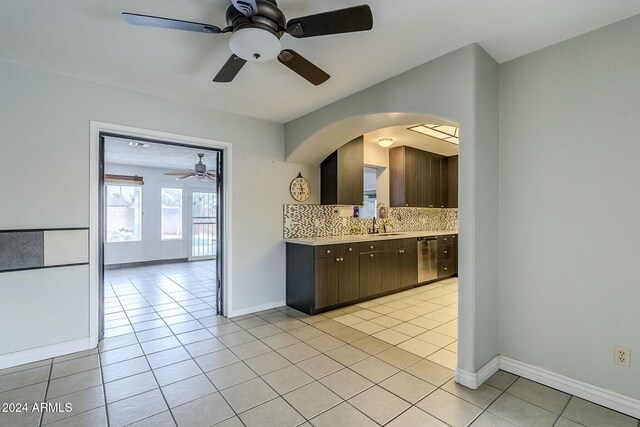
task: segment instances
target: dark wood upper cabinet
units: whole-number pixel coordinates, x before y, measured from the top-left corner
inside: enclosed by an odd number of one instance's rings
[[[458,208],[458,156],[452,156],[447,158],[448,162],[448,169],[447,173],[448,177],[447,186],[447,195],[448,201],[447,206],[450,208]]]
[[[450,207],[449,188],[453,186],[457,189],[457,161],[455,165],[455,177],[450,170],[450,163],[447,157],[406,146],[389,149],[390,178],[390,189],[391,207],[424,207],[441,208]],[[457,208],[457,191],[456,193],[456,206]]]
[[[360,136],[344,145],[327,157],[321,164],[321,205],[332,204],[355,205],[362,204],[364,191],[364,137]]]
[[[404,146],[389,149],[390,191],[391,207],[421,207],[425,205],[429,196],[430,190],[427,185],[431,166],[430,159],[421,153],[426,153],[419,150]]]

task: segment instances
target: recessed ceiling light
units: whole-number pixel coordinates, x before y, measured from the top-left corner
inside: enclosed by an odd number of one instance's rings
[[[443,125],[427,124],[423,124],[407,128],[409,130],[454,144],[459,145],[459,137],[458,139],[459,128],[454,126]]]
[[[382,138],[378,140],[378,145],[382,147],[387,148],[393,145],[393,139],[391,138]]]

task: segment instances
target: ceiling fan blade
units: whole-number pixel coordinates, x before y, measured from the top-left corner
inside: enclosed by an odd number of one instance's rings
[[[232,3],[235,8],[246,16],[250,17],[254,15],[258,12],[256,0],[232,0]]]
[[[309,61],[298,53],[290,49],[286,49],[281,51],[278,57],[279,61],[290,69],[316,86],[321,84],[328,80],[331,77],[325,72]]]
[[[231,82],[242,68],[247,61],[233,54],[231,56],[218,73],[213,80],[215,82]]]
[[[210,24],[199,23],[152,16],[131,13],[123,12],[122,15],[125,20],[130,24],[165,28],[183,30],[196,32],[218,34],[223,31],[218,27]]]
[[[176,172],[172,172],[164,173],[164,175],[171,176],[185,176],[191,174],[193,174],[193,172],[189,171],[182,171],[184,172],[178,171],[174,171]]]
[[[207,177],[213,180],[217,179],[217,174],[209,172],[207,172],[206,174],[206,178]]]
[[[191,174],[180,178],[177,178],[177,180],[185,180],[190,179],[195,177],[196,175]]]
[[[292,19],[287,24],[286,32],[297,38],[303,38],[334,34],[363,31],[367,31],[373,29],[373,16],[370,8],[367,4],[353,7],[326,12]]]

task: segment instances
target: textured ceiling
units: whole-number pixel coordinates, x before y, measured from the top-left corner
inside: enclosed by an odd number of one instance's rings
[[[199,148],[193,148],[157,143],[145,143],[147,147],[139,146],[136,147],[129,145],[138,141],[114,137],[105,137],[105,163],[130,165],[170,170],[183,171],[192,170],[199,159],[197,153],[205,154],[203,161],[207,166],[208,170],[216,170],[216,152]]]
[[[116,0],[112,1],[94,0],[1,0],[0,5],[0,59],[16,62],[132,90],[190,103],[280,122],[286,122],[458,48],[476,42],[498,61],[502,62],[636,14],[640,13],[640,2],[636,0],[332,0],[280,0],[279,5],[289,19],[299,16],[365,3],[370,4],[374,14],[374,30],[369,32],[300,39],[284,35],[282,47],[295,49],[329,73],[332,79],[320,87],[314,87],[276,61],[246,65],[232,84],[214,84],[211,80],[229,56],[228,35],[213,35],[129,25],[119,15],[124,11],[209,23],[224,27],[224,15],[229,0]]]

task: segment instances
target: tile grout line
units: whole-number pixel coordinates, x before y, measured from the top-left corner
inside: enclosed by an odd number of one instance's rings
[[[150,371],[153,376],[157,386],[157,390],[160,391],[161,396],[162,396],[168,410],[175,425],[177,425],[177,422],[169,404],[167,400],[164,392],[158,381],[155,373],[153,368],[149,362],[146,352],[144,350],[135,330],[132,325],[132,329],[134,329],[133,333],[143,354],[143,356],[150,369]],[[180,342],[178,338],[176,337],[174,332],[166,323],[163,318],[156,310],[153,304],[149,303],[148,299],[144,295],[140,294],[153,310],[162,320],[166,327],[172,332],[172,336]],[[154,414],[146,418],[136,421],[135,422],[141,421],[145,419],[150,418],[163,412],[158,413],[158,414]],[[181,347],[191,356],[189,352],[184,347],[181,342]],[[129,321],[129,317],[123,305],[123,309]],[[139,292],[138,288],[132,281],[131,283],[136,289]],[[147,392],[143,392],[138,394],[139,395]],[[105,404],[106,402],[106,395],[105,397]],[[135,396],[131,396],[127,398],[134,397]],[[167,293],[167,296],[171,297]],[[180,363],[179,361],[175,363]],[[161,289],[163,292],[165,291]]]
[[[180,343],[180,347],[181,347],[188,353],[190,357],[191,358],[186,360],[193,360],[196,365],[201,372],[207,379],[212,385],[216,391],[221,397],[233,412],[235,416],[239,416],[238,415],[235,410],[229,403],[224,396],[202,369],[202,368],[195,360],[195,359],[182,343],[177,336],[171,327],[167,325],[167,326],[171,332],[173,337],[177,339]],[[171,408],[167,401],[161,386],[159,384],[155,375],[154,369],[149,362],[147,356],[146,351],[145,353],[143,348],[143,352],[145,359],[149,365],[152,373],[154,376],[154,378],[158,384],[158,386],[167,406],[168,410],[170,413],[175,424],[177,425],[177,422],[173,413],[173,408]],[[146,297],[143,296],[143,297],[158,316],[163,319],[164,323],[164,319],[159,313],[156,309],[154,305],[148,301]],[[206,396],[208,395],[205,395],[181,404],[176,407],[182,406],[189,403]],[[175,302],[188,312],[187,313],[191,314],[188,309],[186,309],[180,304],[177,301]],[[200,324],[203,328],[204,329],[208,331],[208,329],[198,320],[200,319],[196,319]],[[136,338],[138,341],[140,346],[142,347],[142,343],[140,343],[136,333]],[[139,290],[136,285],[132,282],[133,286],[138,290],[139,293]],[[166,294],[169,298],[173,299],[170,295]],[[170,383],[173,384],[184,380],[179,380],[174,383]],[[184,361],[182,361],[173,363],[174,364],[180,363]],[[173,280],[167,276],[164,277],[166,277],[170,280],[174,281]],[[209,316],[212,317],[217,316],[217,314],[213,314],[215,315]],[[162,367],[173,365],[172,364],[163,366]],[[229,320],[235,324],[235,322],[234,322],[229,319]],[[227,348],[225,344],[225,349],[229,349]],[[165,291],[161,289],[162,291],[166,293]],[[220,344],[224,345],[224,342]],[[212,354],[210,353],[204,353],[207,354]],[[214,337],[217,339],[216,335]],[[157,415],[156,413],[155,415],[151,415],[153,416]],[[177,285],[177,282],[173,282],[176,283]],[[218,342],[220,342],[219,339]],[[126,308],[125,311],[126,313]],[[135,335],[135,330],[134,333]],[[149,340],[152,341],[154,340]],[[179,347],[174,347],[177,348]],[[194,377],[189,377],[192,378]],[[171,384],[166,384],[169,385]],[[151,417],[146,417],[149,418]],[[224,421],[226,420],[221,420]]]
[[[44,395],[44,402],[47,402],[47,396],[51,380],[51,376],[53,368],[53,358],[51,358],[49,369],[49,373]],[[41,412],[39,416],[38,426],[42,426],[42,423],[44,419],[44,412]]]
[[[131,334],[133,334],[143,354],[143,355],[138,357],[144,357],[146,362],[148,365],[150,369],[150,371],[153,376],[157,386],[157,390],[159,390],[167,407],[168,412],[169,411],[174,422],[177,425],[175,418],[173,415],[173,413],[159,384],[156,376],[155,373],[148,360],[147,355],[142,347],[142,343],[140,342],[135,330],[132,325],[132,329],[135,331]],[[129,280],[131,284],[137,291],[142,297],[149,305],[155,313],[157,315],[162,319],[165,324],[166,328],[168,326],[164,321],[164,320],[155,309],[155,307],[150,303],[149,302],[146,297],[139,292],[139,290],[135,284]],[[114,403],[133,397],[146,393],[154,390],[149,390],[144,392],[143,392],[130,396],[126,398],[111,402]],[[130,323],[129,315],[127,312],[126,308],[120,303],[123,310],[125,314]],[[108,417],[108,404],[106,398],[106,390],[105,392],[105,407]],[[140,374],[134,374],[132,375],[115,380],[113,381],[117,381],[121,379],[132,377]],[[134,422],[134,423],[157,415],[159,414],[154,414],[150,416]],[[117,298],[119,302],[120,302],[120,297],[116,294],[114,289],[115,298],[116,297]],[[173,332],[170,327],[169,328],[171,331],[173,336],[177,339],[177,338]],[[130,359],[125,359],[124,361],[135,359],[136,358],[132,358]],[[172,364],[180,363],[181,362],[176,362]],[[105,387],[106,389],[106,385],[103,384]],[[181,347],[183,347],[184,348],[185,347],[181,345]],[[165,291],[161,289],[163,292]],[[187,351],[186,348],[185,351]],[[154,340],[149,340],[152,341]]]
[[[110,421],[109,417],[108,404],[106,393],[106,385],[104,379],[104,373],[102,368],[101,353],[99,348],[100,344],[98,342],[98,358],[100,365],[100,373],[102,385],[103,393],[104,400],[105,404],[104,408],[107,426],[110,426]],[[109,281],[109,285],[114,293],[115,295],[115,291],[113,289],[113,285]],[[123,307],[123,311],[128,321],[129,319]],[[103,277],[103,291],[104,289],[104,283],[107,279]],[[120,301],[118,298],[118,304]],[[104,325],[104,318],[103,323]]]

